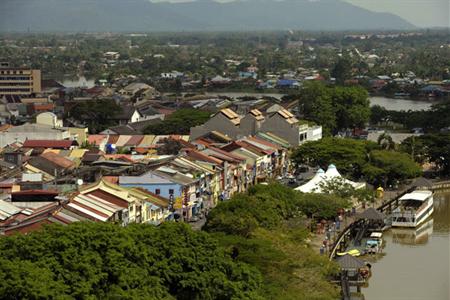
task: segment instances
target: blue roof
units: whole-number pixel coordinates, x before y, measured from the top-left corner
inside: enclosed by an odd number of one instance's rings
[[[297,85],[299,84],[297,80],[285,79],[281,79],[277,81],[277,85],[283,85],[281,86],[287,85],[285,86],[290,85]]]

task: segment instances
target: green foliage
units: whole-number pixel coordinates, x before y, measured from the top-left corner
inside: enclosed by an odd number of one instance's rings
[[[449,127],[450,121],[450,100],[445,102],[434,104],[430,110],[414,111],[390,111],[377,106],[371,107],[372,113],[371,123],[376,124],[382,121],[386,120],[403,125],[406,129],[422,128],[428,133],[438,132],[443,128]]]
[[[331,219],[336,216],[339,209],[351,207],[350,206],[349,198],[345,199],[341,198],[337,195],[333,194],[323,194],[309,193],[301,195],[301,201],[299,201],[299,208],[303,213],[309,217],[313,217],[317,219]]]
[[[89,129],[91,133],[97,133],[102,131],[107,128],[118,124],[113,118],[113,117],[119,114],[122,110],[122,109],[114,100],[110,99],[103,99],[99,100],[85,101],[78,103],[73,107],[69,111],[67,116],[81,122],[86,124]]]
[[[190,128],[205,123],[210,117],[210,113],[205,111],[198,110],[192,109],[180,109],[175,112],[168,117],[163,122],[156,124],[151,125],[145,128],[144,131],[145,134],[165,135],[174,134],[189,134]]]
[[[407,154],[399,152],[383,150],[375,150],[370,153],[370,163],[375,167],[384,171],[376,177],[376,181],[379,182],[384,181],[385,185],[388,183],[395,183],[395,181],[402,181],[406,179],[415,177],[420,176],[421,172],[420,166],[411,159]]]
[[[335,164],[342,174],[349,176],[356,180],[362,176],[369,182],[376,185],[381,184],[385,186],[389,184],[393,184],[397,181],[403,181],[406,179],[413,178],[421,174],[421,169],[409,156],[397,151],[380,150],[380,146],[372,142],[340,138],[325,138],[319,141],[309,142],[299,147],[293,152],[292,158],[296,164],[307,164],[311,166],[320,166],[325,169],[329,164]]]
[[[187,224],[167,223],[159,227],[147,225],[131,225],[125,228],[113,224],[101,223],[76,223],[67,226],[52,225],[37,233],[0,238],[0,249],[2,256],[0,263],[2,270],[0,274],[0,293],[3,299],[43,299],[54,298],[103,299],[117,298],[134,299],[259,299],[256,291],[260,287],[261,277],[256,269],[244,263],[233,261],[218,245],[216,241],[206,233],[192,231]]]
[[[352,67],[351,62],[348,58],[340,58],[337,62],[336,64],[331,72],[331,76],[335,78],[336,78],[336,83],[342,85],[344,84],[345,80],[350,79],[352,74],[351,72]]]
[[[253,186],[246,194],[237,194],[228,201],[220,203],[210,214],[205,228],[214,235],[236,261],[249,264],[257,268],[263,275],[263,283],[260,289],[260,294],[265,299],[336,299],[339,294],[336,286],[327,281],[329,276],[338,270],[335,264],[308,247],[306,242],[309,232],[303,215],[315,214],[316,217],[330,218],[335,216],[338,208],[347,207],[348,202],[332,195],[314,194],[303,194],[296,192],[289,188],[278,184]]]
[[[305,119],[313,121],[323,126],[325,135],[329,135],[343,129],[352,128],[361,128],[370,120],[370,104],[367,91],[360,87],[344,87],[340,86],[334,87],[328,87],[319,83],[308,83],[302,91],[300,106],[300,111],[303,115]]]
[[[410,137],[404,140],[400,146],[401,150],[411,155],[416,162],[423,163],[428,161],[436,165],[437,169],[445,176],[450,175],[450,133],[441,133],[437,134],[431,134],[415,137]]]
[[[368,149],[371,149],[378,146],[375,143],[350,139],[336,138],[326,137],[319,141],[309,142],[299,147],[292,153],[292,158],[296,164],[307,164],[311,166],[320,166],[325,169],[327,168],[329,164],[334,164],[341,173],[357,178],[361,175],[361,170],[367,160]]]
[[[267,186],[259,185],[250,188],[247,194],[238,194],[233,196],[231,200],[220,203],[210,214],[205,228],[207,231],[216,232],[223,232],[229,234],[234,234],[244,236],[248,236],[256,229],[260,227],[267,228],[274,228],[279,225],[281,221],[295,216],[299,214],[296,204],[298,200],[298,196],[296,192],[281,185],[276,184]]]

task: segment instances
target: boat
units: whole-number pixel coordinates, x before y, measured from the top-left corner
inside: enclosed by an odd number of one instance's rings
[[[366,242],[366,253],[376,254],[377,253],[381,252],[383,241],[381,232],[372,232],[369,238]]]
[[[344,252],[337,252],[336,254],[339,256],[343,256],[347,254],[351,255],[352,256],[357,257],[363,254],[357,249],[351,249],[351,250]]]
[[[392,227],[406,227],[415,228],[427,219],[433,212],[433,194],[431,191],[423,190],[417,190],[410,193],[405,194],[398,200],[399,202],[398,206],[393,212],[391,216],[392,218]]]

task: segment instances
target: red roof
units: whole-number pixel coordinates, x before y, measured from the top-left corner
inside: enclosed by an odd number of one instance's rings
[[[75,166],[74,162],[64,157],[52,152],[47,152],[40,155],[49,161],[53,162],[55,164],[64,168],[71,168]]]
[[[67,149],[71,147],[73,143],[73,141],[69,140],[26,140],[23,144],[24,149],[25,148],[62,148]]]
[[[54,105],[53,103],[50,103],[46,104],[34,104],[34,107],[35,111],[52,111],[54,109]]]
[[[20,191],[12,192],[12,195],[43,195],[56,196],[59,194],[58,191],[48,190],[23,190],[25,191]]]

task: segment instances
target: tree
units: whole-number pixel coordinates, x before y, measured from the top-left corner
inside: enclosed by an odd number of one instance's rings
[[[257,295],[261,284],[261,275],[257,269],[245,263],[233,261],[216,240],[206,233],[192,231],[187,224],[173,223],[166,223],[158,227],[147,225],[131,225],[126,227],[105,223],[76,223],[66,226],[52,225],[31,234],[0,238],[1,259],[0,292],[3,299],[45,299],[52,298],[109,299],[113,298],[144,299],[262,299]]]
[[[179,109],[173,113],[160,123],[151,125],[145,128],[143,132],[146,134],[165,135],[174,134],[183,134],[181,135],[189,134],[190,128],[195,126],[200,125],[207,121],[210,117],[210,113],[205,111],[198,110],[192,109]]]
[[[395,143],[390,135],[386,133],[384,133],[380,135],[377,140],[377,143],[382,149],[387,150],[394,150],[395,148]]]
[[[381,184],[384,186],[415,177],[421,175],[421,169],[419,165],[412,160],[410,156],[402,152],[394,151],[381,150],[380,146],[372,142],[340,138],[324,138],[320,141],[308,142],[300,146],[293,152],[292,157],[293,161],[297,164],[307,164],[311,166],[320,166],[325,168],[330,164],[335,164],[338,169],[345,175],[349,176],[356,180],[363,176],[369,182],[377,185]]]
[[[329,89],[322,84],[318,83],[308,83],[302,91],[300,102],[300,112],[305,119],[309,120],[321,125],[323,128],[323,132],[325,136],[330,136],[336,127],[336,120],[335,109],[333,108],[331,95]]]
[[[375,125],[381,123],[379,122],[385,121],[389,113],[385,108],[379,105],[375,105],[371,107],[370,122],[370,123]]]
[[[81,122],[85,123],[89,129],[92,133],[96,133],[101,131],[111,126],[117,125],[117,123],[113,117],[120,113],[123,109],[112,99],[103,99],[101,100],[85,101],[77,104],[68,111],[67,117],[72,118]]]
[[[427,161],[436,165],[438,171],[442,173],[445,176],[450,175],[450,133],[440,133],[438,134],[428,134],[420,136],[413,136],[406,139],[401,143],[400,148],[403,151],[411,155],[412,158],[417,162],[421,164]]]
[[[370,164],[375,167],[384,171],[379,173],[379,175],[376,179],[377,182],[384,182],[383,186],[394,185],[398,181],[402,181],[406,179],[413,178],[420,176],[422,171],[419,165],[412,160],[407,154],[399,152],[383,150],[374,150],[370,152]]]
[[[368,150],[378,146],[375,143],[350,139],[336,138],[327,137],[318,141],[308,142],[295,149],[292,155],[293,161],[297,164],[307,164],[311,166],[320,166],[325,169],[331,164],[333,164],[345,175],[355,178],[359,178],[361,175],[361,170],[367,160]]]
[[[332,77],[336,78],[336,83],[342,86],[345,82],[345,80],[350,79],[352,74],[351,73],[351,68],[352,68],[350,60],[347,58],[340,58],[337,62],[333,69],[332,68],[331,75]]]
[[[361,87],[335,87],[332,91],[332,103],[336,110],[336,123],[337,129],[358,128],[364,127],[370,118],[370,103],[367,91]]]
[[[183,146],[182,145],[179,141],[172,139],[168,138],[164,138],[161,142],[161,145],[158,146],[157,151],[158,155],[177,155]]]
[[[361,128],[370,120],[370,104],[367,91],[360,87],[328,87],[320,83],[307,83],[302,91],[300,102],[300,112],[305,119],[313,121],[318,124],[322,125],[325,135],[329,135],[336,133],[340,130],[350,128]]]

